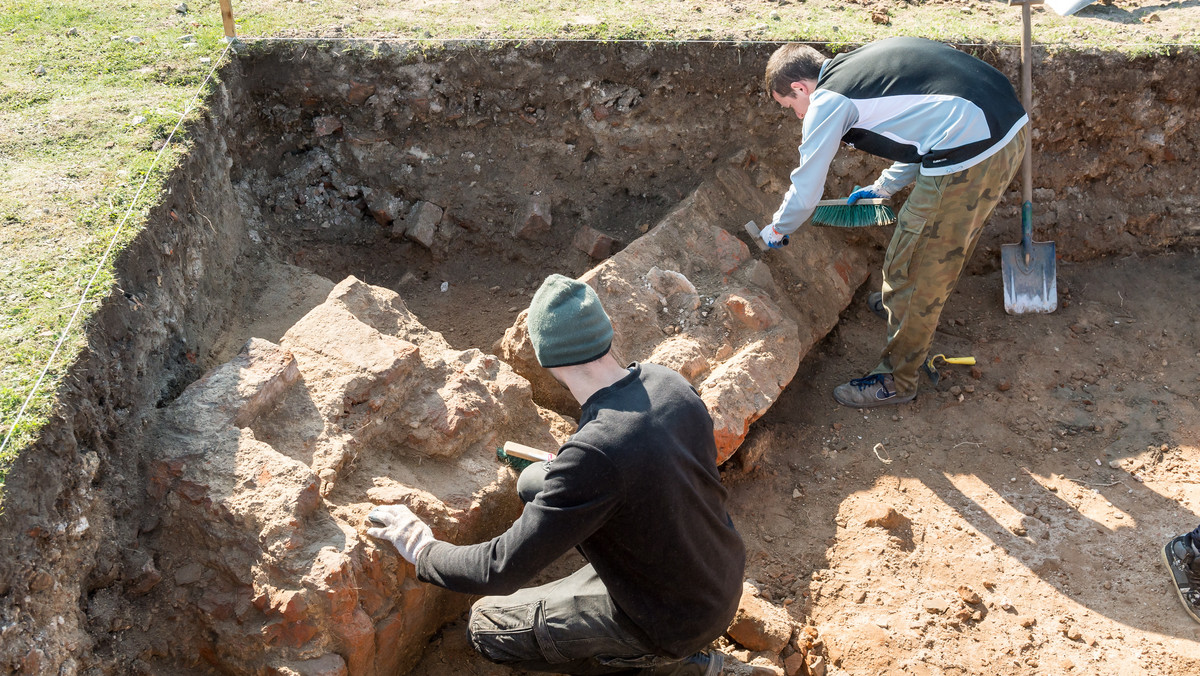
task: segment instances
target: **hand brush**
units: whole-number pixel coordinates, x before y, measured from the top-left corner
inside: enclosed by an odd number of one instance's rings
[[[892,209],[886,205],[887,198],[866,198],[857,200],[854,204],[846,204],[846,198],[819,201],[810,220],[811,225],[848,228],[893,225],[896,221],[896,216]]]

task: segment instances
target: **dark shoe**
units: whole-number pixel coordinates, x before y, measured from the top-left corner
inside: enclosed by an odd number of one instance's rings
[[[881,292],[874,292],[869,294],[867,301],[868,306],[873,313],[883,319],[888,320],[888,312],[883,303]]]
[[[833,395],[836,401],[843,405],[855,408],[867,408],[911,402],[916,397],[916,391],[909,394],[900,394],[894,390],[892,374],[873,374],[854,380],[834,388]]]
[[[1174,538],[1165,545],[1162,554],[1164,562],[1172,576],[1177,592],[1186,612],[1196,621],[1200,623],[1200,548],[1188,533]]]
[[[639,672],[640,676],[719,676],[722,670],[724,654],[720,652],[714,651],[709,653],[698,652],[678,662],[648,669],[644,669]]]

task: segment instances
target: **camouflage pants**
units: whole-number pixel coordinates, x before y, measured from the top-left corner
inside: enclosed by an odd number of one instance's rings
[[[998,152],[979,164],[959,172],[942,176],[919,176],[909,197],[898,215],[894,234],[884,259],[882,294],[884,307],[888,310],[887,343],[881,353],[880,362],[870,373],[892,373],[896,392],[907,394],[917,390],[919,370],[928,354],[943,307],[974,250],[986,221],[1021,165],[1028,131],[1027,126]]]

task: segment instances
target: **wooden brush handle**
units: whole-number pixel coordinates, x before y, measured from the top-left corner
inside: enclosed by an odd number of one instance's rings
[[[887,198],[865,198],[857,200],[853,205],[848,205],[845,198],[820,200],[816,205],[817,207],[830,206],[852,206],[881,205],[885,204],[890,200]]]

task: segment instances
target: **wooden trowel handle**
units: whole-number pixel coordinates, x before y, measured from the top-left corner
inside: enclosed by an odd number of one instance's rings
[[[557,454],[538,449],[512,441],[506,441],[503,446],[505,454],[515,457],[538,462],[553,460]]]

